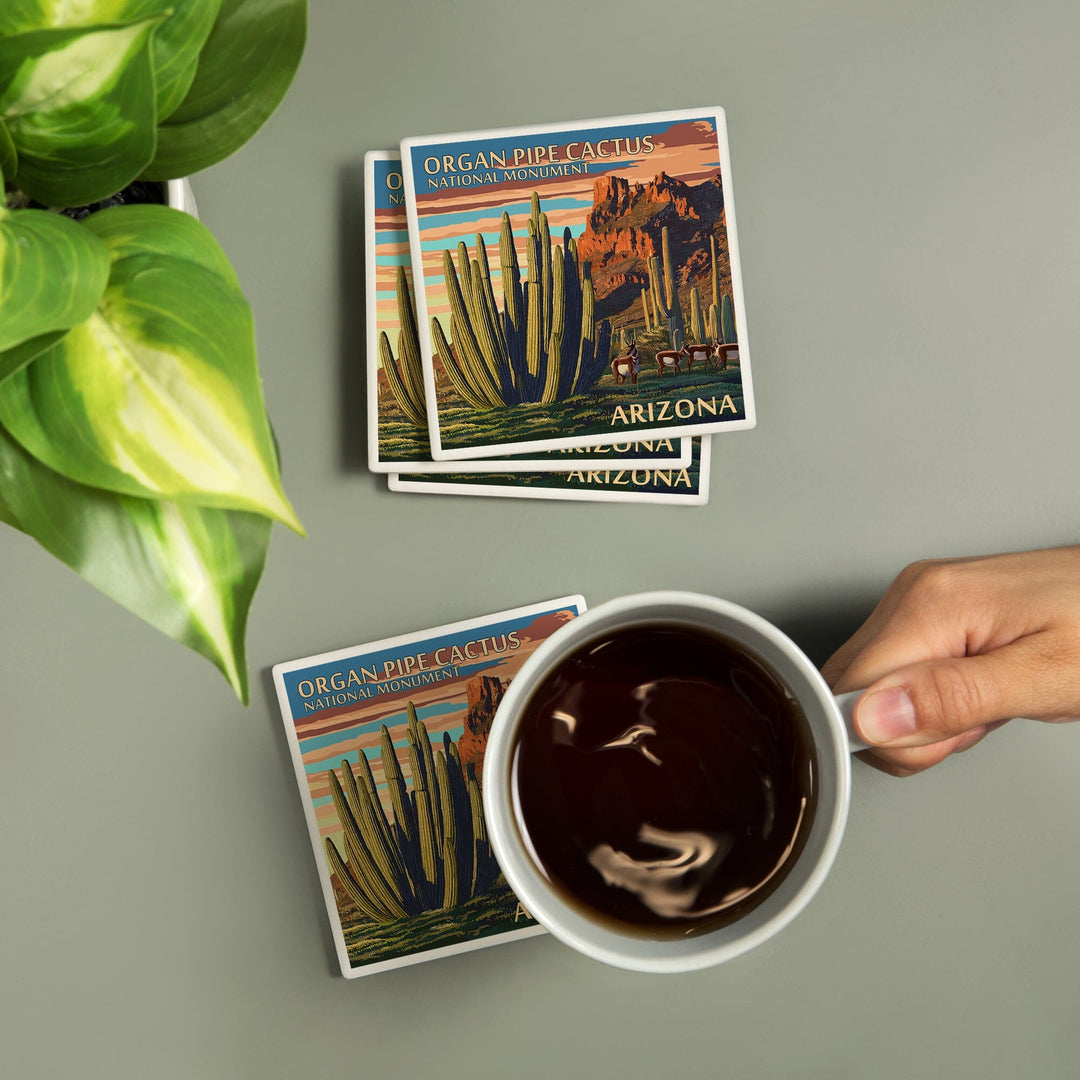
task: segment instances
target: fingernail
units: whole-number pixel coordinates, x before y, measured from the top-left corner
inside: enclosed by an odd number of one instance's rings
[[[872,743],[887,743],[911,734],[916,730],[916,718],[914,706],[906,690],[901,687],[889,687],[872,693],[860,700],[857,709],[858,728],[866,741]]]

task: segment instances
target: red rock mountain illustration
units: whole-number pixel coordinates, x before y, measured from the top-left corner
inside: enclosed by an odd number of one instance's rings
[[[482,781],[482,770],[485,747],[496,709],[504,694],[506,686],[498,677],[483,675],[470,679],[466,687],[468,706],[464,724],[464,731],[457,744],[463,768],[472,763],[478,783]]]
[[[730,293],[730,272],[727,251],[723,194],[719,173],[694,187],[663,172],[646,184],[632,183],[616,175],[606,175],[594,181],[592,210],[577,244],[580,258],[590,260],[597,301],[597,317],[615,318],[640,302],[640,289],[650,287],[646,260],[653,255],[662,256],[662,229],[667,227],[679,292],[688,296],[693,285],[711,289],[710,236],[716,235],[721,289]],[[639,310],[632,318],[641,318]]]

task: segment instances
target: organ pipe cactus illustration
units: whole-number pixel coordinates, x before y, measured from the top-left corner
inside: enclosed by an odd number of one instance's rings
[[[652,323],[650,320],[650,316],[648,299],[648,295],[646,290],[642,287],[641,294],[641,301],[644,318],[645,328],[645,332],[648,333],[652,331]]]
[[[527,276],[522,280],[510,217],[503,212],[499,244],[503,310],[496,305],[486,246],[481,233],[476,236],[475,257],[471,259],[464,241],[458,244],[456,267],[451,251],[443,251],[443,269],[449,297],[452,348],[437,317],[431,320],[433,347],[457,393],[475,409],[489,409],[529,402],[553,403],[588,390],[604,372],[610,353],[611,329],[607,319],[596,330],[595,299],[589,264],[578,260],[576,244],[568,228],[564,230],[562,245],[552,246],[547,214],[541,211],[538,193],[533,191],[526,243]]]
[[[382,368],[392,395],[401,410],[415,426],[426,427],[426,415],[418,333],[412,296],[404,267],[397,268],[397,302],[400,330],[398,336],[398,360],[395,359],[386,331],[380,332],[379,349]]]
[[[685,334],[685,326],[679,301],[674,264],[671,256],[669,232],[666,226],[662,230],[662,251],[663,261],[662,268],[656,255],[649,257],[647,263],[654,309],[658,323],[661,316],[666,320],[671,348],[681,348]]]
[[[367,758],[361,751],[356,772],[347,760],[340,762],[341,782],[333,770],[328,772],[332,798],[343,830],[343,854],[331,838],[324,840],[328,861],[343,890],[366,920],[387,923],[428,910],[448,909],[489,890],[500,874],[486,832],[479,786],[471,764],[463,767],[457,747],[445,732],[442,750],[433,752],[429,735],[419,720],[412,702],[407,702],[408,763],[414,785],[409,792],[387,726],[381,727],[381,759],[392,810],[390,817],[384,812]]]

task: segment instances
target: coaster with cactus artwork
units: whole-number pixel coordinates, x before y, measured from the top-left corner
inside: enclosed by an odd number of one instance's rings
[[[411,263],[416,276],[416,323],[432,458],[447,462],[639,439],[673,438],[752,428],[755,419],[724,112],[714,108],[402,140],[401,155]]]
[[[614,467],[589,461],[568,472],[481,474],[462,473],[390,474],[388,482],[391,491],[436,494],[524,498],[568,501],[629,502],[690,506],[706,505],[709,495],[710,435],[690,440],[694,451],[688,466],[644,468],[637,464],[623,463]]]
[[[481,795],[483,757],[494,712],[510,680],[533,650],[559,627],[586,609],[581,596],[570,597],[276,665],[273,675],[341,969],[350,978],[542,932],[505,883],[488,840]]]
[[[605,446],[578,447],[462,463],[432,461],[415,309],[400,156],[397,152],[369,151],[365,156],[366,286],[369,466],[373,472],[423,471],[435,473],[468,470],[475,474],[561,472],[579,468],[583,453],[595,467],[632,465],[638,469],[688,467],[692,453],[689,439],[624,439]]]

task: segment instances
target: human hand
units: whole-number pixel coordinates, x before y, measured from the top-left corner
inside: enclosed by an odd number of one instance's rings
[[[823,665],[823,676],[836,693],[867,688],[854,707],[855,728],[872,749],[859,755],[870,764],[899,777],[914,774],[978,743],[988,732],[1015,716],[1056,722],[1080,717],[1080,545],[1039,551],[957,560],[929,560],[912,564],[898,576],[863,626]]]

